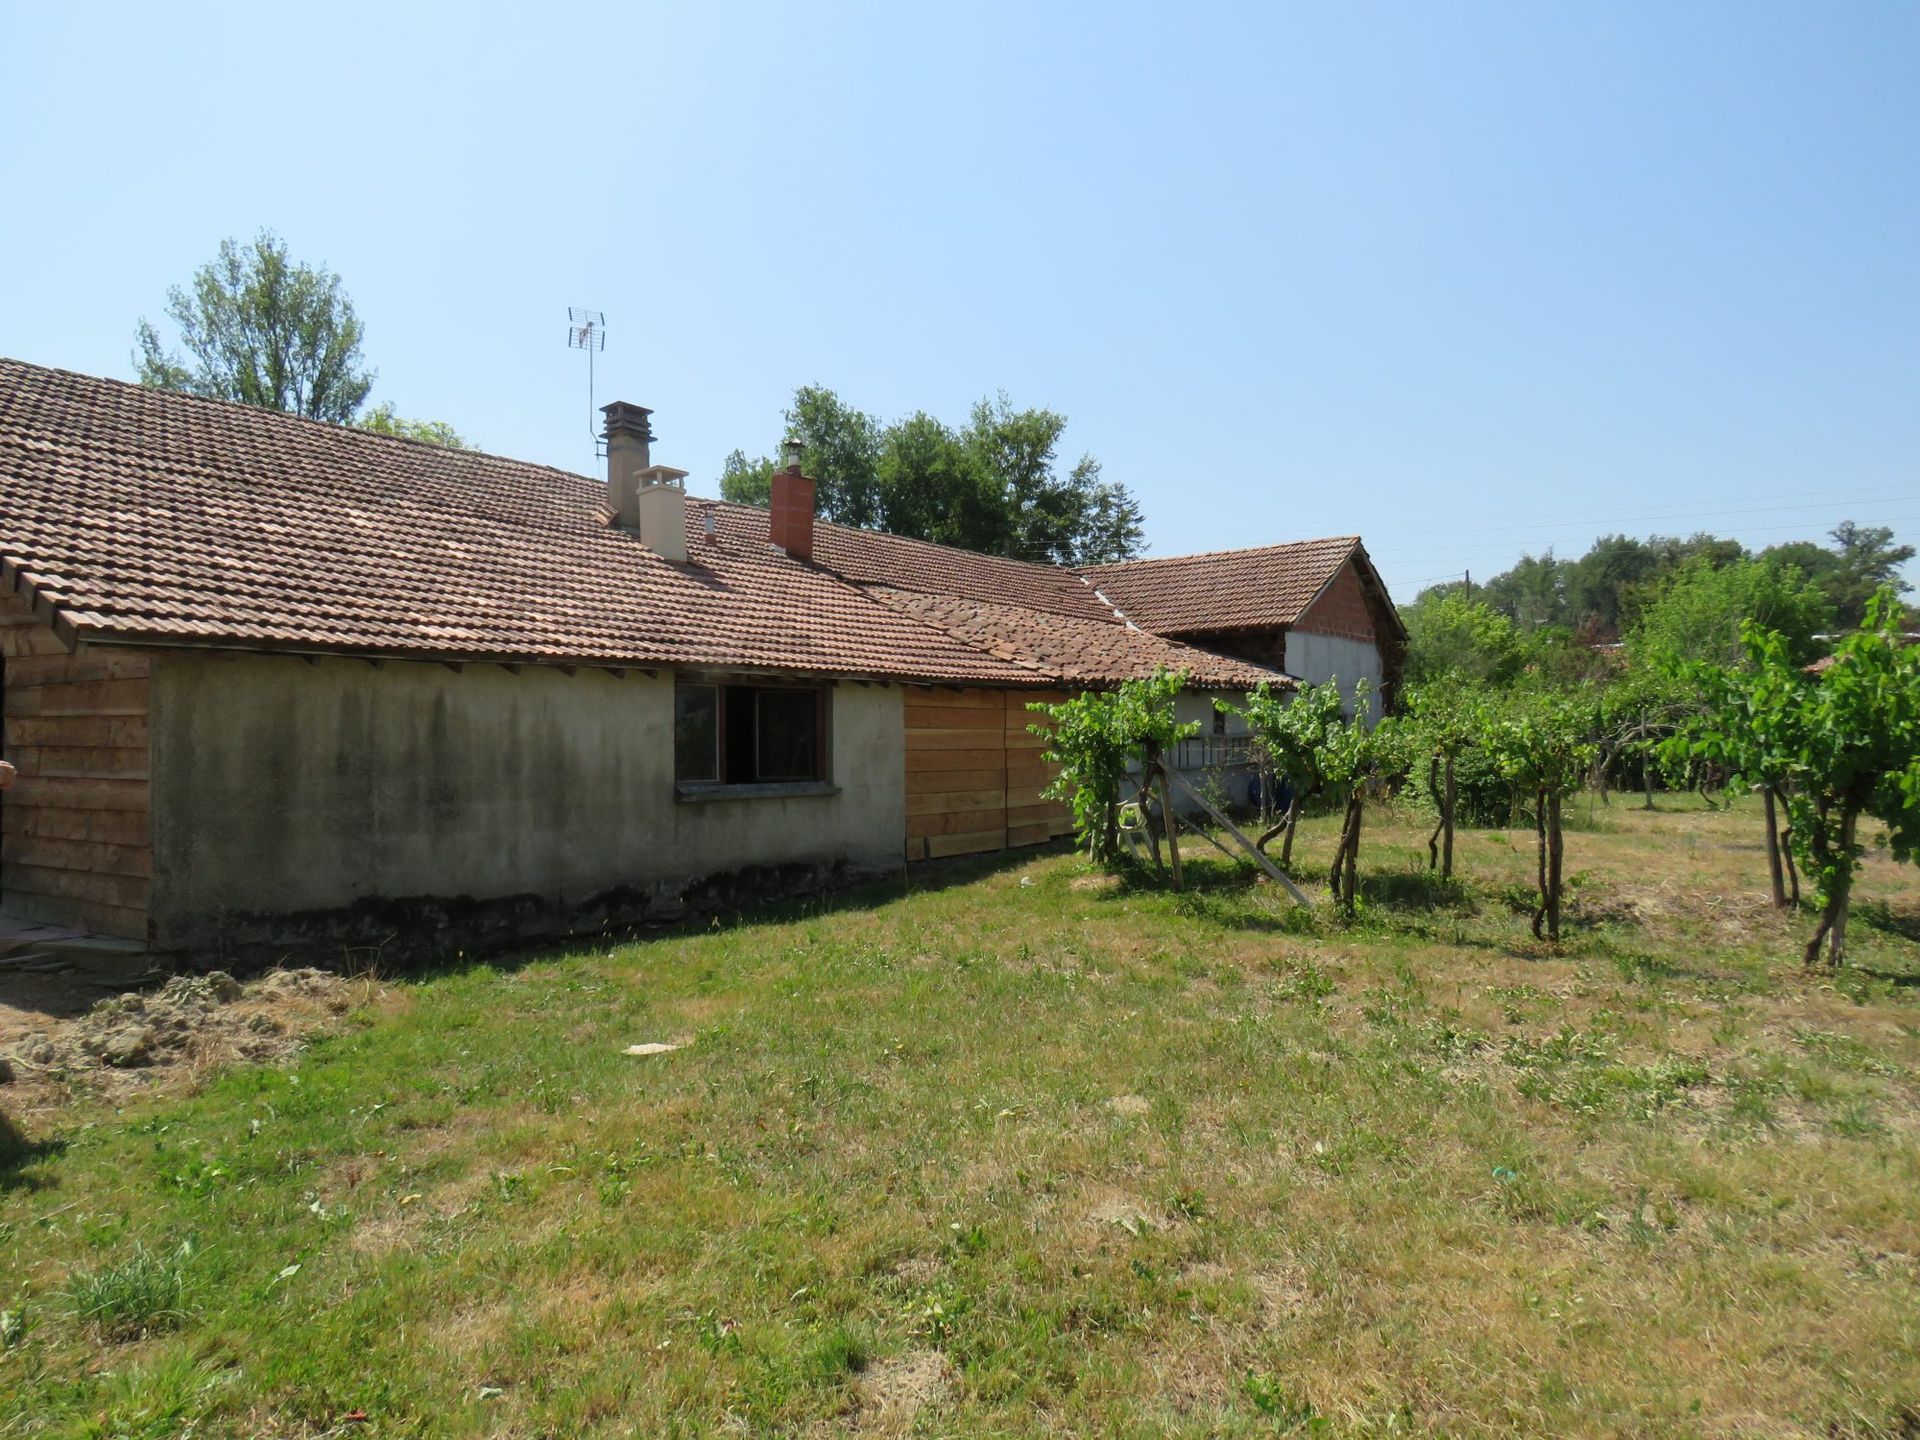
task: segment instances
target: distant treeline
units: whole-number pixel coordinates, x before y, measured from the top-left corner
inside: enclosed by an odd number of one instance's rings
[[[1558,559],[1550,549],[1539,555],[1525,555],[1513,567],[1480,583],[1452,582],[1423,590],[1416,604],[1432,595],[1462,590],[1523,628],[1564,627],[1588,643],[1622,640],[1646,610],[1691,563],[1718,568],[1743,560],[1769,561],[1795,568],[1827,598],[1836,627],[1851,628],[1860,624],[1867,601],[1882,584],[1891,583],[1904,592],[1897,570],[1917,553],[1912,545],[1896,545],[1891,528],[1862,526],[1847,520],[1830,532],[1831,545],[1803,539],[1752,552],[1738,541],[1702,533],[1685,538],[1658,535],[1640,539],[1621,534],[1602,537],[1579,559]]]
[[[1898,571],[1916,552],[1885,527],[1859,526],[1849,520],[1830,532],[1830,545],[1800,540],[1752,552],[1737,541],[1701,533],[1689,538],[1604,536],[1577,560],[1532,554],[1483,583],[1463,580],[1429,587],[1400,612],[1411,635],[1406,678],[1418,682],[1452,673],[1478,683],[1507,684],[1526,674],[1563,683],[1583,678],[1608,679],[1643,663],[1666,667],[1691,661],[1730,665],[1742,654],[1741,626],[1750,620],[1782,634],[1791,653],[1805,662],[1827,652],[1827,636],[1859,627],[1870,599],[1883,584],[1905,593]],[[1615,642],[1625,646],[1626,655],[1606,659]]]

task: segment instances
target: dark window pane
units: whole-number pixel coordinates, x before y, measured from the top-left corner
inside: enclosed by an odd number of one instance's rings
[[[729,686],[722,691],[721,779],[728,784],[752,783],[756,778],[755,739],[757,727],[757,691],[751,687]]]
[[[762,690],[757,695],[757,739],[756,762],[757,778],[762,781],[807,780],[818,778],[818,692],[799,690]]]
[[[711,686],[681,686],[675,688],[675,773],[677,782],[714,781],[718,779],[717,763],[719,724],[717,690]]]

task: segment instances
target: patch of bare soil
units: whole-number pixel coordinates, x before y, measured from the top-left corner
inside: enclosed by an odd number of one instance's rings
[[[29,1016],[16,1009],[7,1016],[8,1047],[0,1055],[0,1094],[16,1114],[48,1109],[80,1094],[117,1096],[166,1088],[228,1063],[279,1061],[297,1052],[311,1035],[334,1026],[354,1002],[354,983],[319,969],[275,970],[245,985],[224,972],[174,977],[152,992],[131,991],[104,999],[76,1014],[48,1004]]]
[[[862,1433],[899,1434],[908,1430],[921,1410],[944,1399],[951,1389],[954,1373],[951,1362],[939,1351],[917,1350],[875,1362],[859,1377],[856,1425]]]

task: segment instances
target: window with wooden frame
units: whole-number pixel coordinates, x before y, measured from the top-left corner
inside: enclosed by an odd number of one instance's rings
[[[675,687],[675,779],[682,786],[739,786],[824,783],[829,777],[827,750],[827,689],[820,686],[753,685],[681,680]]]

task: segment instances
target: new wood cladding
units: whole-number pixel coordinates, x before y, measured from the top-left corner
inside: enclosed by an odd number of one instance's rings
[[[905,693],[906,851],[910,860],[983,852],[1039,843],[1071,831],[1071,809],[1065,802],[1042,800],[1040,793],[1058,771],[1040,758],[1045,742],[1027,729],[1042,718],[1025,708],[1032,702],[1058,703],[1063,693],[910,687]]]
[[[4,695],[0,697],[0,756],[16,766],[20,778],[0,800],[0,906],[17,918],[72,925],[136,939],[146,939],[152,865],[149,799],[149,658],[141,653],[100,651],[71,654],[18,596],[0,596],[0,660],[4,660]]]

